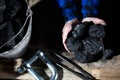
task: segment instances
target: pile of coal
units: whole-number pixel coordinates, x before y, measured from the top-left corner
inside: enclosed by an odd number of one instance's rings
[[[83,22],[85,23],[78,24],[75,26],[68,36],[66,43],[69,50],[73,53],[74,53],[75,57],[78,61],[82,63],[86,63],[95,62],[101,59],[110,59],[110,57],[112,57],[114,53],[113,52],[111,49],[103,49],[105,48],[104,45],[103,40],[101,39],[105,38],[106,34],[105,33],[105,28],[104,28],[105,26],[99,24],[95,24],[92,22]]]
[[[12,40],[12,39],[15,35],[20,29],[22,25],[23,21],[22,23],[22,17],[20,17],[24,15],[25,16],[25,11],[23,15],[23,11],[22,13],[23,10],[24,12],[23,7],[19,1],[21,0],[0,0],[0,53],[5,52],[3,51],[9,50],[15,46],[17,44],[15,39]],[[20,40],[20,37],[19,38]]]

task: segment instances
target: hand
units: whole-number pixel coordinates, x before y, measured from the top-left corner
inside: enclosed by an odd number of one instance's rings
[[[79,24],[79,21],[76,17],[75,19],[70,20],[66,22],[63,28],[62,33],[62,40],[64,48],[68,51],[66,52],[70,52],[67,47],[66,44],[66,40],[69,33],[72,29],[73,25],[77,24],[78,22]]]
[[[105,21],[99,18],[93,17],[87,17],[83,19],[82,22],[90,22],[91,21],[95,24],[97,24],[106,25]]]

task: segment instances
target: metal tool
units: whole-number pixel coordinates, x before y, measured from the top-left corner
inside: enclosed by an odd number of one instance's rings
[[[57,80],[58,76],[58,73],[56,68],[50,60],[46,57],[42,51],[38,50],[36,54],[34,55],[36,56],[34,56],[30,59],[28,61],[24,61],[23,64],[19,67],[18,68],[18,72],[21,73],[22,73],[27,70],[30,74],[32,74],[35,79],[38,80],[44,80],[42,77],[37,74],[35,70],[33,70],[33,68],[31,66],[32,63],[36,61],[36,60],[40,58],[40,60],[41,58],[43,62],[47,65],[50,70],[51,70],[52,74],[50,78],[50,80]]]
[[[54,54],[57,58],[62,60],[64,62],[68,62],[69,63],[77,69],[79,70],[77,71],[76,71],[72,69],[68,66],[64,64],[61,62],[57,62],[56,64],[70,71],[76,75],[77,76],[84,80],[96,80],[96,78],[90,74],[77,64],[73,61],[64,56],[60,54],[54,53]]]

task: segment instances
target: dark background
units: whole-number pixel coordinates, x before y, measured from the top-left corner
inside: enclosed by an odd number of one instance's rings
[[[119,33],[120,35],[119,27],[120,21],[119,23],[120,14],[119,9],[120,11],[119,6],[119,2],[118,1],[110,0],[101,0],[101,3],[99,9],[100,13],[99,11],[100,17],[101,18],[103,18],[106,22],[107,23],[106,30],[106,38],[104,39],[106,44],[106,46],[107,46],[113,49],[118,50],[120,49],[120,45],[119,47],[120,43],[120,39],[118,38],[120,38]]]
[[[64,20],[60,10],[56,3],[52,0],[44,0],[39,3],[31,8],[33,12],[33,29],[32,33],[31,44],[36,45],[36,44],[40,46],[45,46],[47,50],[47,48],[58,50],[64,50],[62,43],[61,32],[62,32],[62,28],[64,24]],[[99,11],[99,18],[101,18],[105,20],[107,24],[106,28],[105,26],[106,34],[106,38],[105,36],[104,41],[106,48],[111,48],[115,50],[120,50],[120,39],[119,33],[120,35],[119,26],[120,22],[119,21],[120,16],[119,11],[119,2],[116,0],[102,0],[98,9]]]

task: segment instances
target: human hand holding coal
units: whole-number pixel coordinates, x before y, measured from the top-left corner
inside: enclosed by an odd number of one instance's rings
[[[113,56],[113,52],[112,51],[105,53],[104,53],[103,49],[104,51],[104,45],[102,41],[101,41],[106,35],[105,36],[105,31],[104,26],[103,26],[99,24],[94,24],[91,22],[83,22],[85,23],[78,24],[75,26],[69,35],[67,41],[66,41],[68,49],[72,52],[74,53],[75,57],[79,62],[84,63],[88,63],[97,61],[103,57],[104,55],[104,60],[106,57],[106,60],[108,55],[109,57],[112,53]]]

